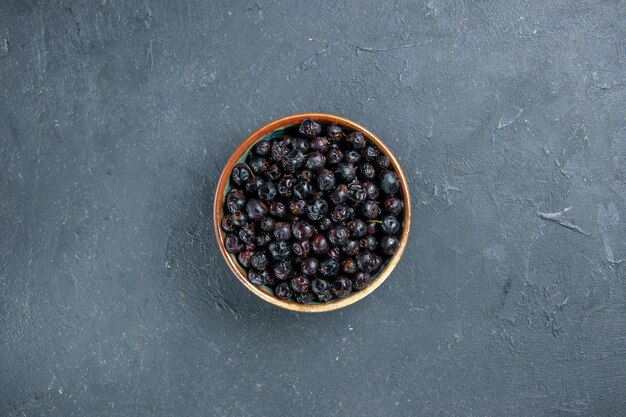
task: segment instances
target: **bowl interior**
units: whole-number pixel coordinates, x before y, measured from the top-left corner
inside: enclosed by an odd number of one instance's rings
[[[247,138],[233,154],[227,164],[219,181],[214,210],[214,219],[216,232],[220,248],[229,265],[240,281],[254,293],[265,300],[280,307],[296,311],[312,312],[329,311],[344,307],[355,302],[369,294],[382,283],[394,268],[402,254],[406,245],[410,223],[410,204],[406,180],[396,159],[387,147],[375,136],[364,128],[352,122],[337,116],[318,114],[293,115],[273,122],[259,129]],[[399,246],[395,254],[390,258],[386,260],[381,269],[377,273],[372,275],[372,280],[369,286],[363,290],[353,292],[345,298],[335,299],[327,303],[314,302],[306,304],[283,300],[275,296],[271,288],[265,285],[255,286],[248,281],[246,272],[239,263],[235,255],[225,251],[223,244],[224,234],[220,226],[223,215],[223,207],[226,195],[233,187],[230,180],[230,173],[234,165],[245,161],[253,146],[260,141],[273,139],[287,133],[297,133],[298,124],[308,117],[323,123],[336,123],[347,129],[360,131],[368,141],[386,154],[399,178],[405,205]]]

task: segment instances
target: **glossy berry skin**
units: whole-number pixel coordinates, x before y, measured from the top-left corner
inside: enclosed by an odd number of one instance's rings
[[[360,160],[361,158],[360,153],[354,150],[350,150],[345,153],[344,157],[344,161],[354,166],[356,166]]]
[[[294,291],[298,293],[305,293],[309,292],[310,282],[308,278],[302,275],[297,275],[299,276],[295,276],[290,282],[290,285],[293,290]]]
[[[262,141],[258,142],[254,145],[253,150],[254,154],[258,155],[259,156],[265,156],[269,155],[271,149],[271,145],[269,141]]]
[[[230,217],[232,222],[235,227],[241,227],[248,222],[248,217],[244,212],[239,210],[239,211],[234,212]]]
[[[309,154],[306,161],[306,168],[313,172],[318,172],[323,169],[326,162],[326,157],[320,152],[316,151]]]
[[[379,250],[383,253],[387,255],[391,255],[395,253],[399,244],[398,239],[394,236],[383,236],[380,241]]]
[[[277,181],[282,175],[283,174],[281,169],[278,164],[272,164],[265,173],[265,175],[269,180],[273,181]]]
[[[332,225],[332,221],[329,218],[325,217],[321,219],[320,220],[318,224],[318,229],[321,231],[326,231],[330,229]]]
[[[296,293],[295,298],[298,303],[307,304],[313,301],[315,297],[313,293],[309,292],[305,292],[307,293]]]
[[[321,276],[328,277],[336,276],[339,271],[339,263],[334,259],[330,258],[326,258],[320,263],[319,272]]]
[[[380,155],[375,162],[375,164],[376,168],[382,171],[383,170],[389,169],[389,168],[391,164],[389,158],[385,155]]]
[[[387,170],[382,173],[380,183],[380,187],[383,192],[388,195],[392,195],[397,193],[400,187],[399,181],[396,174],[392,170]]]
[[[359,247],[363,249],[366,249],[370,251],[374,251],[378,245],[378,242],[376,238],[372,235],[368,235],[364,237],[359,241]]]
[[[367,224],[363,220],[359,219],[355,219],[347,222],[347,227],[350,232],[350,236],[353,238],[361,238],[367,234]]]
[[[265,247],[272,241],[272,237],[270,233],[264,232],[257,234],[255,241],[254,242],[257,247]]]
[[[326,303],[331,301],[333,297],[333,296],[330,290],[323,293],[317,294],[317,300],[322,303]]]
[[[295,238],[299,240],[307,240],[311,238],[314,234],[315,230],[311,224],[307,222],[303,221],[297,221],[292,227],[292,233]]]
[[[280,223],[275,223],[275,227],[273,231],[273,235],[276,240],[281,241],[286,241],[292,238],[291,228],[290,224],[286,222],[278,222]]]
[[[310,242],[305,240],[306,241],[297,241],[292,244],[292,250],[295,255],[303,257],[306,257],[309,253],[311,249],[311,245]]]
[[[231,215],[227,215],[225,216],[224,216],[221,222],[221,226],[222,230],[228,233],[230,233],[234,231],[236,227],[235,226],[232,220],[232,216]]]
[[[304,275],[311,276],[316,274],[318,270],[320,264],[317,258],[309,257],[301,261],[300,266],[300,270]]]
[[[235,211],[242,210],[245,206],[247,201],[245,196],[243,192],[236,189],[232,189],[228,194],[226,198],[226,204],[227,208],[230,213],[234,213]]]
[[[322,234],[318,234],[313,237],[311,241],[311,248],[314,253],[319,254],[323,254],[327,252],[330,246],[330,245],[327,238],[323,235]]]
[[[344,205],[340,204],[335,207],[331,213],[331,218],[333,222],[337,223],[341,223],[345,222],[354,217],[354,208]]]
[[[389,235],[394,235],[398,233],[400,229],[400,224],[397,218],[393,215],[386,215],[381,219],[381,227],[384,232]]]
[[[327,165],[335,165],[339,163],[343,158],[343,153],[337,148],[332,148],[327,152],[326,157],[327,161]]]
[[[284,168],[286,172],[290,172],[292,173],[302,166],[305,161],[305,157],[302,151],[297,149],[294,149],[282,158],[282,163]]]
[[[278,260],[285,260],[290,256],[291,252],[291,245],[284,241],[275,241],[268,244],[268,248],[273,259]]]
[[[270,165],[268,160],[265,158],[259,157],[253,159],[249,162],[249,166],[252,172],[257,175],[261,175],[262,174],[268,170]]]
[[[300,180],[294,185],[293,190],[293,196],[299,199],[305,199],[313,192],[313,188],[310,182],[304,180]]]
[[[235,165],[231,174],[231,181],[238,185],[243,185],[252,175],[247,165],[243,163],[238,163],[240,164]]]
[[[335,176],[332,171],[328,170],[323,170],[317,175],[316,179],[317,185],[320,190],[324,192],[328,191],[334,188],[336,181]]]
[[[279,261],[274,267],[274,276],[279,280],[283,281],[287,279],[292,273],[293,271],[291,263],[288,261]]]
[[[331,141],[337,142],[341,140],[343,136],[343,132],[341,127],[335,124],[332,124],[328,126],[327,131],[328,136]]]
[[[369,219],[376,219],[380,216],[381,212],[380,206],[376,202],[371,200],[367,200],[363,205],[361,209],[361,213],[364,218]]]
[[[297,181],[293,178],[283,178],[279,181],[277,189],[279,196],[286,197],[290,197],[292,194],[292,189],[296,182]]]
[[[226,250],[231,253],[236,254],[240,252],[244,249],[244,245],[242,243],[236,235],[230,234],[232,235],[228,235],[225,239],[224,244]]]
[[[297,216],[304,214],[307,205],[306,201],[305,201],[301,199],[294,199],[289,202],[289,210],[292,215]]]
[[[282,218],[286,216],[287,214],[287,209],[284,204],[283,202],[277,201],[272,201],[269,206],[270,214],[276,218]]]
[[[290,142],[291,147],[295,150],[301,151],[301,152],[305,153],[309,151],[310,147],[310,140],[307,138],[293,138]]]
[[[239,230],[238,235],[239,239],[245,244],[252,243],[256,237],[255,234],[254,226],[252,224],[248,223],[244,225],[243,225],[241,229]]]
[[[352,281],[347,277],[342,275],[337,277],[334,281],[332,285],[332,291],[336,296],[341,297],[345,297],[351,292],[352,288]]]
[[[259,221],[268,215],[269,211],[268,207],[262,202],[260,200],[252,199],[247,202],[246,207],[246,212],[249,219],[253,221]]]
[[[378,200],[379,194],[380,196],[379,188],[372,182],[366,182],[362,185],[366,192],[367,198],[367,199],[372,200]]]
[[[357,254],[359,251],[359,242],[358,242],[354,240],[348,240],[346,243],[341,246],[341,251],[345,254],[349,256],[353,256]]]
[[[359,204],[365,201],[367,197],[367,194],[364,188],[359,184],[351,184],[348,189],[348,200],[354,204]]]
[[[263,282],[264,285],[277,285],[277,280],[267,269],[260,272]]]
[[[399,216],[403,209],[403,201],[398,198],[394,196],[390,196],[385,199],[384,203],[384,207],[385,211],[393,215],[398,216]]]
[[[347,228],[340,226],[330,230],[328,233],[328,239],[331,244],[335,246],[340,246],[347,242],[349,236],[349,232]]]
[[[282,282],[276,286],[274,292],[277,297],[282,299],[285,300],[291,299],[293,295],[293,292],[287,282]]]
[[[351,145],[353,149],[359,150],[364,148],[366,145],[366,141],[362,134],[359,132],[351,132],[347,137],[347,142]]]
[[[259,270],[265,270],[269,263],[269,260],[267,256],[264,252],[255,252],[251,258],[251,265],[254,269]]]
[[[329,141],[326,137],[316,137],[311,140],[311,145],[310,143],[311,150],[316,151],[321,153],[325,153],[328,149]]]
[[[328,281],[318,278],[311,280],[311,291],[317,295],[325,293],[329,291],[330,291],[331,287],[330,283]]]
[[[363,178],[367,179],[371,179],[375,178],[376,173],[375,169],[372,164],[366,162],[359,165],[359,171]]]
[[[277,193],[276,186],[271,181],[267,181],[261,185],[258,190],[258,197],[265,202],[269,202],[275,199]]]
[[[251,259],[255,252],[251,251],[242,251],[244,252],[240,252],[237,256],[237,258],[240,264],[245,268],[249,268],[251,265]]]
[[[330,196],[330,200],[335,204],[340,204],[345,203],[348,199],[348,187],[344,184],[338,184]]]
[[[367,233],[370,235],[374,235],[378,234],[379,230],[379,224],[375,222],[369,222],[371,223],[367,223]]]
[[[248,271],[248,279],[252,284],[257,285],[262,285],[263,283],[263,275],[258,271],[252,269]]]
[[[369,285],[371,281],[371,277],[369,273],[365,272],[357,272],[357,273],[353,275],[351,280],[353,288],[357,290],[361,290],[365,289]]]
[[[323,198],[319,198],[310,203],[306,210],[308,218],[313,221],[318,221],[328,213],[328,203]]]
[[[271,148],[271,159],[276,162],[280,162],[289,152],[289,149],[285,141],[276,141],[278,142],[274,142]]]
[[[322,129],[321,125],[317,122],[310,119],[306,119],[301,122],[299,129],[299,133],[306,136],[310,138],[317,136],[321,133]]]
[[[372,162],[376,160],[379,157],[380,153],[374,146],[366,146],[362,151],[362,155],[368,162]]]
[[[356,257],[357,266],[360,271],[367,272],[369,273],[375,270],[377,266],[375,255],[371,252],[366,250],[359,253]]]
[[[265,181],[260,177],[249,178],[245,185],[245,190],[248,195],[256,196],[258,193],[259,188],[263,185]]]
[[[353,165],[348,163],[343,162],[336,165],[334,172],[336,177],[340,182],[347,183],[351,182],[356,176],[356,170]]]
[[[341,259],[341,255],[340,248],[338,247],[331,247],[327,252],[328,257],[329,257],[338,261],[339,260]]]

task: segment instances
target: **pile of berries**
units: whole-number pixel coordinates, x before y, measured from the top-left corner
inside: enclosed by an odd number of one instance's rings
[[[258,142],[253,146],[245,162],[234,167],[230,177],[232,186],[225,198],[225,214],[220,225],[225,234],[224,244],[227,251],[236,255],[251,284],[270,286],[277,297],[302,303],[331,301],[335,297],[345,297],[353,290],[362,290],[369,285],[372,277],[397,250],[402,224],[403,203],[399,180],[387,157],[358,131],[348,131],[335,124],[324,125],[307,118],[298,126],[278,137]]]

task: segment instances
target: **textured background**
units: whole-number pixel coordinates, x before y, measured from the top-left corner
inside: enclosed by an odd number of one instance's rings
[[[626,122],[626,5],[624,1],[375,1],[156,1],[1,1],[0,9],[0,416],[406,416],[410,415],[509,416],[626,416]],[[220,169],[239,142],[258,126],[280,116],[303,111],[331,112],[351,118],[374,130],[396,152],[410,181],[414,218],[409,246],[395,273],[374,295],[343,311],[312,316],[278,310],[254,298],[231,276],[214,242],[210,203]]]

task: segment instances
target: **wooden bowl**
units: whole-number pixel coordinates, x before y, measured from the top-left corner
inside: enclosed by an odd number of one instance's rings
[[[352,121],[335,115],[319,113],[306,113],[287,116],[271,122],[257,129],[241,143],[229,158],[220,176],[214,200],[213,220],[219,248],[230,269],[242,284],[255,295],[276,306],[289,310],[300,312],[322,312],[335,310],[345,307],[362,299],[378,288],[387,278],[396,266],[402,255],[407,243],[410,229],[411,211],[409,191],[406,178],[397,160],[383,141],[367,129]],[[388,157],[400,181],[404,206],[401,234],[399,240],[399,245],[394,255],[388,260],[380,271],[372,276],[372,280],[369,286],[362,290],[353,292],[344,298],[335,299],[327,303],[317,303],[303,304],[292,301],[283,300],[275,296],[269,287],[255,286],[248,281],[246,272],[238,262],[236,256],[226,251],[224,244],[225,235],[220,226],[223,215],[224,202],[226,193],[230,188],[230,175],[234,166],[245,159],[252,146],[260,140],[268,138],[273,134],[300,123],[307,118],[323,123],[335,123],[350,130],[361,132],[368,141],[373,144]]]

